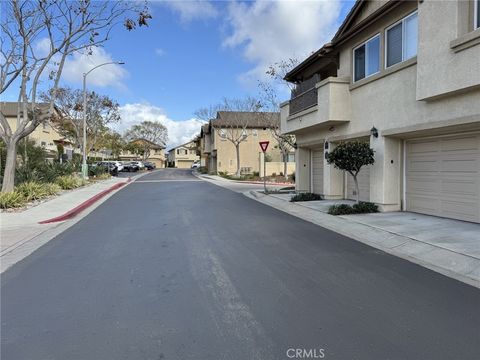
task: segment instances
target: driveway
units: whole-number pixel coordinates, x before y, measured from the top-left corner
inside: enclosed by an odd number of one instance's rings
[[[111,197],[86,217],[4,273],[1,280],[1,359],[209,359],[289,359],[298,350],[305,354],[325,355],[324,359],[480,359],[480,291],[474,288],[251,200],[240,194],[197,179],[188,170],[164,169],[141,177]]]

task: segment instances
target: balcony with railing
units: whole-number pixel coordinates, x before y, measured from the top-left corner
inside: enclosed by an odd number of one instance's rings
[[[290,110],[289,114],[292,115],[300,112],[316,105],[318,101],[317,96],[317,90],[315,84],[320,81],[320,77],[317,73],[315,75],[306,80],[295,85],[294,89],[291,90]]]
[[[350,121],[351,115],[351,103],[349,86],[350,82],[348,78],[341,78],[331,76],[316,83],[313,89],[309,89],[300,93],[292,91],[292,95],[297,95],[287,102],[281,104],[281,131],[286,134],[291,133],[300,132],[308,129],[329,126]]]

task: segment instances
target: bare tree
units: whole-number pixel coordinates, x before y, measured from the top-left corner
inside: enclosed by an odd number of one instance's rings
[[[290,59],[280,61],[273,64],[268,67],[266,74],[270,77],[270,81],[259,81],[259,86],[262,102],[262,107],[276,113],[280,112],[280,101],[278,97],[278,87],[287,86],[291,91],[294,85],[284,80],[285,75],[298,64],[298,60],[294,58],[288,58]],[[267,120],[272,136],[276,141],[277,143],[276,147],[281,151],[284,164],[284,172],[285,179],[288,179],[287,169],[288,167],[288,155],[295,147],[296,139],[294,135],[282,134],[278,117],[270,116]]]
[[[130,146],[131,149],[138,152],[139,149],[143,157],[143,160],[147,160],[151,154],[151,150],[155,145],[160,146],[164,146],[168,140],[168,130],[163,124],[157,121],[143,121],[142,123],[133,125],[125,134],[126,139],[131,142],[135,142],[134,146]]]
[[[54,101],[67,57],[71,54],[84,51],[90,55],[94,46],[100,46],[109,39],[112,29],[121,22],[128,31],[138,26],[147,25],[147,21],[152,18],[145,3],[141,8],[139,2],[122,1],[58,0],[10,0],[1,2],[1,28],[2,35],[0,47],[0,94],[14,86],[18,86],[18,107],[16,123],[13,129],[0,110],[0,135],[7,147],[7,156],[2,187],[2,191],[12,191],[14,186],[14,178],[16,163],[16,146],[19,141],[30,134],[41,123],[50,119],[54,111]],[[52,99],[46,108],[38,106],[37,101],[41,87],[51,89]],[[130,14],[135,14],[135,19],[124,17]]]
[[[239,98],[229,99],[225,98],[220,104],[198,110],[195,115],[202,119],[206,115],[212,119],[213,111],[216,111],[216,119],[211,122],[213,129],[218,132],[219,136],[229,141],[234,145],[236,152],[237,167],[235,176],[239,177],[241,173],[240,144],[248,139],[249,133],[247,129],[253,125],[257,124],[263,120],[264,116],[261,112],[262,104],[256,99],[252,97],[245,98]]]
[[[65,87],[63,88],[58,88],[54,98],[51,92],[42,94],[40,98],[48,103],[53,101],[56,110],[52,119],[52,124],[59,133],[77,146],[83,152],[83,94],[82,90]],[[98,94],[92,91],[87,93],[87,98],[88,106],[86,114],[87,134],[87,144],[86,153],[97,147],[97,143],[102,136],[109,130],[108,126],[120,122],[119,104],[107,96]]]

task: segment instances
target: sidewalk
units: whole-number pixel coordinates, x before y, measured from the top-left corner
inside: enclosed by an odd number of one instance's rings
[[[61,216],[80,205],[86,201],[106,190],[128,182],[129,178],[117,178],[115,177],[108,180],[101,181],[91,185],[63,193],[57,197],[21,212],[4,212],[0,213],[0,233],[1,237],[0,246],[0,272],[4,272],[7,268],[27,256],[80,219],[81,217],[59,222],[55,222],[46,224],[39,224],[40,222]],[[85,213],[91,211],[103,201],[110,196],[112,192],[93,204],[87,209],[82,211]]]
[[[244,195],[267,205],[346,236],[388,253],[394,255],[474,286],[480,289],[480,224],[466,222],[407,212],[402,212],[333,216],[327,213],[329,206],[335,203],[354,203],[350,201],[315,201],[290,203],[290,194],[278,194],[266,195],[257,191],[246,191]]]
[[[263,187],[264,182],[262,181],[239,180],[229,179],[223,177],[218,175],[213,175],[201,174],[197,172],[196,173],[197,177],[213,180],[215,181],[232,182],[244,184],[249,184],[262,185]],[[296,185],[293,183],[284,183],[270,182],[266,182],[266,185],[273,186],[281,186],[285,187],[290,186],[294,187]]]

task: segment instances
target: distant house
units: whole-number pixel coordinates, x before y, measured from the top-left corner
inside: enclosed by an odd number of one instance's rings
[[[190,168],[195,161],[199,160],[199,156],[197,154],[197,149],[196,145],[195,140],[189,142],[178,146],[169,150],[168,155],[168,167],[185,168]]]
[[[141,161],[149,161],[155,164],[157,168],[161,168],[165,167],[165,146],[161,144],[156,144],[148,140],[144,139],[137,139],[129,142],[126,148],[120,153],[119,158],[122,161],[132,161],[136,160]]]
[[[72,156],[74,149],[73,144],[58,133],[54,126],[53,122],[49,121],[45,121],[38,126],[27,138],[31,140],[35,141],[36,145],[45,149],[48,158],[52,159],[57,157],[57,145],[61,144],[64,148],[65,153],[70,157]],[[18,108],[18,102],[0,102],[0,110],[6,119],[12,131],[16,131]],[[40,103],[36,106],[41,109],[48,108],[49,104],[44,103]]]
[[[218,111],[216,119],[210,120],[208,124],[202,126],[199,140],[197,142],[199,149],[200,157],[207,168],[209,173],[225,172],[233,175],[237,169],[236,149],[233,143],[227,139],[227,131],[232,128],[232,124],[238,123],[243,124],[239,129],[243,134],[245,138],[240,145],[240,166],[242,174],[250,174],[263,171],[262,165],[263,163],[262,152],[258,142],[263,141],[268,141],[270,142],[267,154],[268,165],[267,170],[267,176],[275,172],[278,176],[283,170],[283,158],[281,152],[278,148],[276,139],[272,135],[271,127],[279,125],[279,113],[258,113],[246,112]],[[288,174],[294,173],[295,169],[294,154],[292,153],[287,160],[289,163],[287,168]]]

